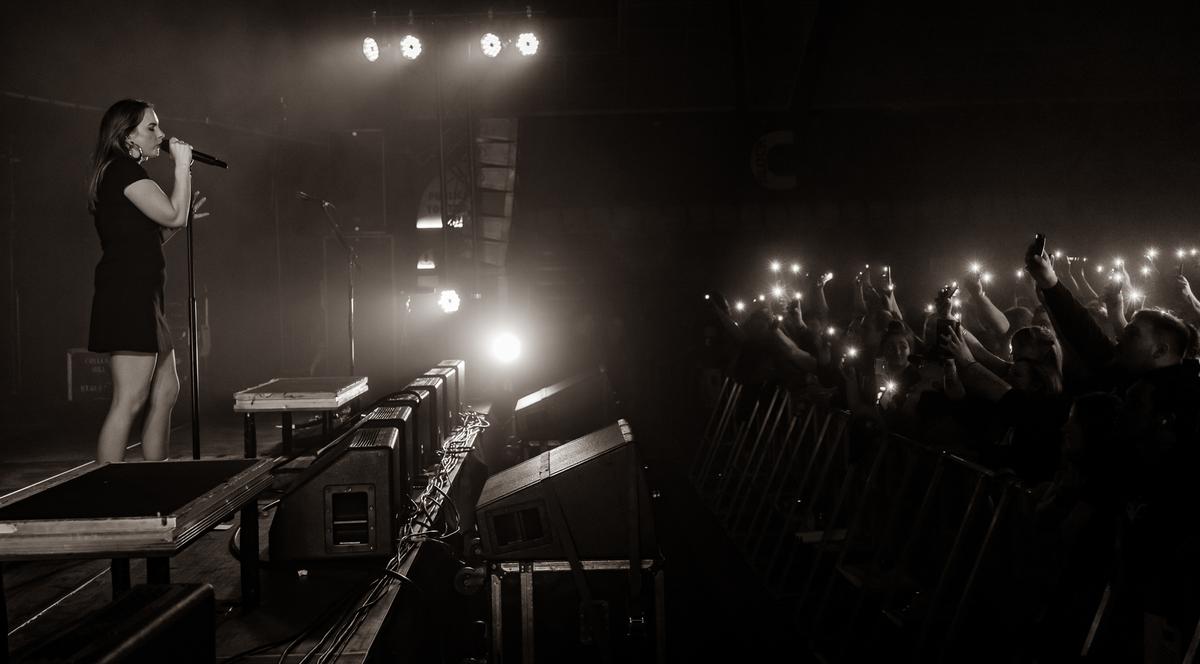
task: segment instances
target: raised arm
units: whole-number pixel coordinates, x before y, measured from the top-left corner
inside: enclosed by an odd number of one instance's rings
[[[801,349],[791,340],[783,330],[778,328],[773,332],[772,345],[783,360],[792,366],[803,371],[814,372],[819,368],[817,358]]]
[[[814,283],[812,308],[812,315],[821,320],[828,319],[829,309],[824,288],[827,283],[834,277],[833,272],[827,272],[817,277]]]
[[[1185,318],[1192,322],[1200,321],[1200,302],[1192,292],[1188,279],[1182,273],[1175,276],[1176,285],[1185,305]]]
[[[1088,280],[1086,265],[1082,265],[1079,271],[1080,297],[1090,300],[1099,300],[1100,296],[1094,289]]]
[[[1046,253],[1034,254],[1032,244],[1025,256],[1026,268],[1038,286],[1043,300],[1065,342],[1071,345],[1085,362],[1093,367],[1105,364],[1113,358],[1116,343],[1109,339],[1088,312],[1059,281]]]
[[[982,273],[974,272],[965,277],[965,286],[975,302],[980,323],[988,330],[994,334],[1001,337],[1007,333],[1009,328],[1009,321],[1002,311],[987,297],[983,284]]]
[[[952,329],[950,333],[940,336],[939,342],[944,350],[955,359],[958,377],[968,394],[993,402],[999,401],[1012,387],[989,370],[974,358],[962,334]]]
[[[175,164],[174,182],[172,194],[169,198],[153,180],[142,179],[129,184],[124,191],[124,195],[145,215],[160,226],[167,228],[181,228],[186,224],[190,209],[191,195],[191,146],[172,138],[170,144],[170,152]]]

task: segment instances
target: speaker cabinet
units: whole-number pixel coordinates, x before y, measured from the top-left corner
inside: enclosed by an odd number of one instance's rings
[[[476,518],[480,529],[484,556],[494,560],[561,560],[566,558],[561,528],[568,529],[579,559],[628,559],[630,552],[629,514],[637,515],[639,554],[642,558],[657,557],[657,552],[649,494],[631,430],[623,419],[615,423],[495,474],[487,480],[476,506]],[[630,482],[636,482],[633,505],[630,500]]]
[[[422,395],[422,401],[430,402],[430,411],[433,416],[431,430],[431,447],[426,456],[426,465],[437,461],[437,454],[449,430],[449,411],[446,405],[447,396],[447,387],[445,379],[440,376],[423,376],[412,380],[402,391],[416,394],[423,390],[426,394]]]
[[[436,459],[434,444],[437,414],[434,410],[434,404],[430,397],[430,391],[424,388],[413,388],[412,390],[392,394],[381,401],[381,405],[407,405],[412,408],[412,413],[414,434],[413,467],[414,481],[419,476],[421,471],[433,462],[429,459]]]
[[[393,475],[400,455],[398,430],[394,428],[363,428],[359,427],[334,446],[327,446],[289,488],[276,509],[269,536],[271,561],[299,561],[344,558],[387,556],[393,554],[397,520],[406,512],[405,492],[396,487],[398,483]]]
[[[392,404],[384,401],[366,415],[362,424],[362,429],[378,429],[389,428],[395,430],[398,438],[396,446],[397,454],[393,455],[392,477],[394,478],[393,490],[398,493],[408,493],[414,479],[413,475],[420,470],[420,448],[416,437],[414,405],[410,403]]]
[[[449,359],[439,362],[438,367],[447,367],[455,369],[459,399],[459,411],[463,410],[468,400],[468,396],[466,376],[466,364],[464,360],[460,359]]]
[[[600,370],[577,375],[522,397],[516,403],[514,414],[515,432],[517,437],[523,440],[570,440],[605,426],[616,418],[615,405],[606,372]]]
[[[423,377],[441,377],[444,382],[446,398],[442,400],[447,414],[447,428],[443,434],[449,436],[457,423],[457,416],[461,409],[461,401],[455,369],[451,367],[434,367],[425,373]]]

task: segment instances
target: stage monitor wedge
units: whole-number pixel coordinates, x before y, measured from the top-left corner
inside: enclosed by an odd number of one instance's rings
[[[607,375],[602,369],[574,376],[524,396],[517,401],[513,416],[516,436],[523,440],[571,440],[603,427],[616,419],[616,407]]]
[[[630,514],[636,517],[640,558],[653,558],[658,556],[650,497],[633,435],[627,423],[619,421],[497,473],[487,480],[476,506],[484,556],[493,560],[562,560],[567,558],[559,528],[567,527],[578,558],[583,559],[628,559],[630,555]],[[636,504],[630,505],[630,482],[635,482]]]
[[[415,388],[411,390],[390,394],[379,402],[379,406],[408,406],[411,410],[413,436],[413,447],[411,451],[412,467],[412,481],[416,484],[423,484],[421,472],[436,459],[434,452],[435,444],[437,413],[433,412],[434,403],[430,398],[430,391],[423,388]]]
[[[443,401],[444,409],[447,415],[448,428],[444,431],[444,435],[448,437],[457,425],[458,421],[458,414],[461,410],[461,402],[456,371],[453,367],[434,367],[425,373],[423,377],[439,377],[444,380],[446,397]]]
[[[407,494],[414,480],[414,474],[420,471],[420,447],[417,439],[415,409],[420,405],[405,402],[397,403],[382,402],[365,416],[362,425],[362,429],[377,429],[388,428],[395,429],[398,437],[396,448],[398,453],[393,456],[393,464],[392,475],[394,479],[394,494]]]
[[[431,429],[431,442],[432,446],[426,457],[426,465],[437,461],[437,453],[441,448],[450,427],[448,410],[445,405],[447,397],[447,388],[445,378],[440,376],[422,376],[412,380],[402,391],[416,394],[422,391],[426,393],[422,398],[422,402],[429,401],[431,405],[431,412],[435,415]]]
[[[456,373],[458,392],[460,402],[459,407],[460,411],[464,409],[468,401],[468,386],[466,378],[466,362],[461,359],[448,359],[439,362],[438,367],[449,367],[455,369]]]
[[[270,559],[275,562],[304,561],[328,559],[391,556],[394,552],[398,520],[407,512],[405,495],[393,488],[398,484],[392,474],[397,465],[399,434],[396,428],[366,428],[360,427],[334,447],[327,447],[295,481],[280,501],[269,533]]]

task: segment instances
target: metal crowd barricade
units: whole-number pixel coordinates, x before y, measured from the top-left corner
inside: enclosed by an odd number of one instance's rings
[[[1020,485],[964,458],[900,437],[851,426],[850,414],[809,401],[793,405],[782,389],[764,393],[750,405],[741,386],[727,378],[693,461],[693,480],[736,543],[777,594],[784,595],[790,578],[799,580],[797,610],[812,649],[832,659],[855,661],[855,647],[889,640],[919,661],[953,661],[961,654],[954,651],[969,622],[973,597],[987,574],[987,559],[993,552]],[[835,604],[846,614],[835,633],[826,629]],[[1199,626],[1188,653],[1192,659],[1200,639]],[[884,626],[898,631],[890,639],[881,633]]]
[[[730,380],[730,390],[725,395],[725,403],[718,402],[720,414],[710,440],[702,442],[701,450],[703,455],[699,468],[694,478],[694,482],[698,492],[702,492],[708,481],[709,476],[725,438],[736,418],[738,404],[741,403],[744,387]],[[732,434],[735,438],[740,435],[740,425],[735,425]]]
[[[775,440],[778,429],[785,413],[790,411],[790,401],[785,390],[777,389],[773,403],[773,411],[769,409],[763,423],[764,432],[762,428],[751,449],[743,467],[743,471],[731,497],[729,510],[726,514],[725,524],[731,532],[736,532],[735,522],[755,482],[757,482],[762,471],[762,464]]]
[[[694,483],[699,476],[711,446],[715,444],[719,427],[723,424],[727,409],[731,404],[736,395],[734,390],[739,386],[730,377],[724,377],[716,402],[707,420],[707,422],[689,470],[689,477]]]
[[[751,419],[743,437],[729,455],[724,472],[713,503],[715,512],[720,516],[726,516],[724,510],[726,498],[732,503],[736,494],[749,475],[751,462],[767,433],[768,428],[773,419],[777,419],[776,414],[782,411],[786,401],[786,392],[777,386],[772,392],[766,408],[758,420]],[[753,432],[753,442],[749,437]],[[730,495],[731,490],[736,493]]]

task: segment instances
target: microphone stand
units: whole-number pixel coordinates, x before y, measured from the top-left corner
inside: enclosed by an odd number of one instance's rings
[[[321,205],[334,236],[347,253],[348,263],[348,327],[349,349],[349,376],[355,376],[355,327],[354,323],[355,311],[355,271],[358,259],[356,251],[346,238],[332,213],[335,206],[327,201],[321,201]]]
[[[193,213],[190,202],[186,229],[186,241],[188,296],[188,327],[191,405],[192,459],[196,460],[200,459],[200,429],[198,392],[199,388],[198,375],[199,371],[198,350],[197,304],[194,274],[193,233]]]

